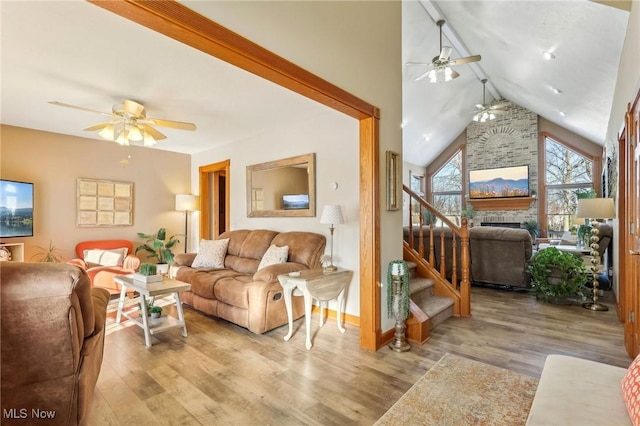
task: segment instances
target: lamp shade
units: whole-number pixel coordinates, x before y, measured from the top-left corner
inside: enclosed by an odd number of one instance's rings
[[[175,210],[179,211],[196,211],[198,203],[198,197],[194,195],[188,194],[180,194],[176,196]]]
[[[585,218],[579,217],[578,217],[574,214],[572,217],[572,223],[575,225],[585,225]]]
[[[323,209],[320,221],[321,224],[340,224],[344,222],[340,205],[325,205]]]
[[[576,213],[576,217],[580,218],[601,219],[607,219],[615,217],[614,203],[612,198],[584,198],[582,199],[578,199],[578,204]]]

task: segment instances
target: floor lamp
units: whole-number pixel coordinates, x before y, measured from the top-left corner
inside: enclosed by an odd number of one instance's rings
[[[585,308],[594,311],[607,311],[608,307],[598,302],[598,271],[600,263],[599,246],[599,226],[598,219],[610,219],[615,217],[614,203],[612,198],[586,198],[579,199],[576,213],[576,217],[580,218],[591,219],[591,260],[592,265],[591,268],[593,276],[593,290],[592,301],[581,305]]]
[[[334,224],[343,224],[343,218],[341,208],[339,205],[326,205],[323,209],[320,221],[321,224],[330,224],[331,243],[330,260],[331,258],[330,265],[324,268],[325,271],[329,272],[337,270],[337,267],[333,265],[333,242]]]
[[[175,205],[176,205],[175,209],[178,211],[185,211],[185,221],[184,244],[184,252],[187,253],[188,229],[188,219],[190,211],[197,211],[198,197],[194,195],[188,194],[180,194],[176,196]]]

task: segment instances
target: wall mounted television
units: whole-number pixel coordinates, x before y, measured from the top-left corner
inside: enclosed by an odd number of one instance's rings
[[[34,193],[34,184],[32,183],[0,179],[0,238],[21,237],[32,237],[34,234],[33,217]]]
[[[518,197],[525,197],[529,196],[529,166],[523,165],[524,166],[507,167],[478,170],[473,170],[469,172],[469,195],[471,199],[503,198]]]
[[[290,195],[283,195],[282,200],[282,210],[298,210],[309,209],[309,194],[294,194]]]

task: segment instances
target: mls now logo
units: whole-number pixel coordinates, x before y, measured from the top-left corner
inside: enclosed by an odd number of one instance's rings
[[[45,419],[51,419],[55,418],[56,412],[52,410],[31,409],[30,411],[25,408],[14,408],[10,409],[3,409],[2,416],[7,419],[24,419],[28,418]]]

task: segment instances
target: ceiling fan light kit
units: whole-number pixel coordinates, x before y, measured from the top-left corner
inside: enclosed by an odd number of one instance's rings
[[[473,117],[473,121],[482,123],[496,119],[496,114],[503,114],[506,112],[499,109],[508,104],[507,102],[502,102],[495,105],[487,104],[486,101],[486,87],[487,79],[482,79],[481,82],[483,85],[483,104],[476,104],[477,112]]]
[[[447,82],[459,77],[459,73],[458,73],[451,68],[447,66],[448,67],[434,69],[429,71],[426,76],[429,80],[430,83],[434,83]]]
[[[434,57],[432,61],[429,65],[432,68],[419,76],[414,80],[418,81],[427,78],[430,83],[435,83],[448,82],[460,76],[460,74],[451,68],[451,66],[474,62],[481,60],[481,56],[477,55],[451,60],[450,57],[452,51],[452,47],[442,45],[442,27],[446,22],[443,20],[438,20],[436,24],[439,28],[440,32],[440,52],[438,56]],[[417,64],[424,65],[424,63],[418,63],[412,62],[409,64]]]
[[[98,135],[104,139],[116,142],[124,146],[129,146],[131,141],[137,142],[142,141],[144,146],[150,147],[156,144],[158,140],[166,139],[166,136],[150,125],[160,126],[184,130],[194,131],[196,128],[195,124],[191,123],[168,120],[156,118],[147,118],[145,107],[141,104],[131,100],[125,99],[122,104],[113,105],[111,114],[99,111],[58,102],[49,102],[50,104],[87,111],[113,117],[112,121],[102,123],[83,129],[86,131],[98,131]]]

